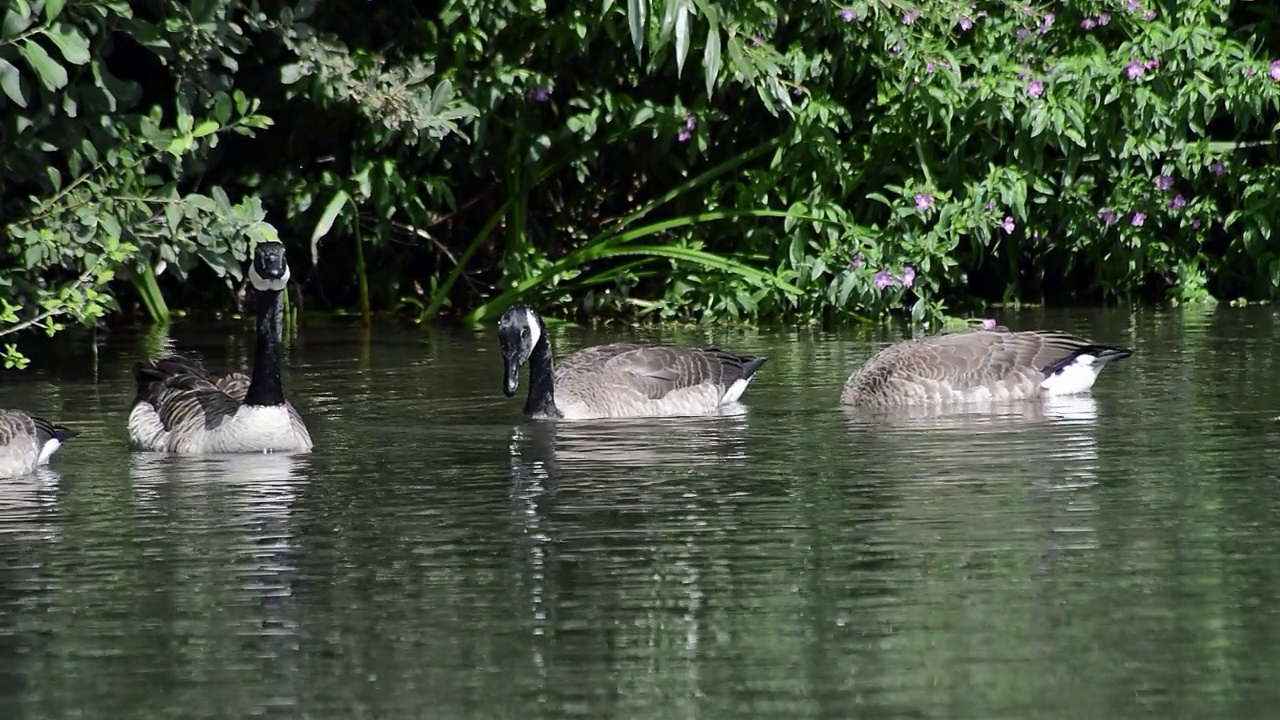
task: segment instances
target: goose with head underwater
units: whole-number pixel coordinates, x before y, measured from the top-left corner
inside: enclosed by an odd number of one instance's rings
[[[938,335],[900,342],[882,349],[849,377],[840,396],[844,405],[878,408],[913,405],[1029,400],[1048,396],[1074,395],[1088,391],[1108,362],[1129,357],[1133,351],[1122,347],[1100,344],[1062,332],[1050,330],[1012,331],[1002,327]]]
[[[585,348],[564,358],[553,370],[552,355],[544,321],[533,309],[519,305],[509,308],[500,318],[498,330],[504,366],[504,395],[513,397],[518,389],[520,368],[527,363],[530,367],[529,392],[524,412],[537,419],[582,419],[708,415],[715,413],[723,406],[737,401],[767,358],[741,356],[716,348],[689,348],[618,343]]]
[[[283,309],[282,296],[290,276],[284,245],[278,242],[259,242],[247,274],[256,296],[256,341],[252,373],[212,371],[187,358],[177,356],[139,361],[134,368],[137,392],[128,421],[129,444],[133,449],[191,455],[224,453],[305,452],[312,450],[312,440],[302,418],[284,396],[281,375]]]
[[[16,478],[31,475],[40,467],[49,464],[50,459],[65,440],[75,436],[77,432],[66,427],[54,424],[44,418],[17,410],[0,410],[0,478]]]

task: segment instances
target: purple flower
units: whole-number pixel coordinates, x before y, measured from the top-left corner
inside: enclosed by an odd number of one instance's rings
[[[1151,59],[1143,62],[1144,69],[1148,70],[1152,70],[1159,67],[1160,63],[1158,59]]]
[[[1193,218],[1191,221],[1191,227],[1194,229],[1198,229],[1201,224],[1200,218]]]
[[[1054,23],[1055,19],[1054,13],[1047,13],[1044,17],[1040,28],[1039,29],[1040,34],[1047,34]]]
[[[1098,216],[1101,222],[1106,226],[1114,225],[1117,221],[1117,214],[1110,209],[1104,208],[1098,212]]]
[[[1040,98],[1045,89],[1043,81],[1039,79],[1034,79],[1028,85],[1026,91],[1029,96],[1033,98]]]
[[[1016,39],[1020,41],[1025,40],[1031,34],[1031,30],[1025,27],[1019,29],[1016,33]]]
[[[1016,227],[1014,220],[1011,216],[1006,216],[999,226],[1008,234],[1012,234]]]
[[[969,16],[965,16],[960,19],[958,24],[962,31],[966,31],[970,30],[973,26],[973,21]]]
[[[985,206],[986,210],[990,211],[994,211],[996,207],[994,201],[989,200]]]
[[[912,287],[916,274],[915,269],[909,265],[905,265],[903,271],[901,278],[901,282],[904,288],[908,288]]]
[[[697,121],[696,117],[692,115],[688,115],[685,119],[684,123],[678,134],[677,139],[680,142],[685,142],[692,138],[693,131],[697,125]]]
[[[1174,198],[1168,202],[1168,206],[1173,209],[1180,209],[1186,206],[1186,201],[1182,194],[1176,194]]]
[[[1127,5],[1127,11],[1131,14],[1135,13],[1140,6],[1140,0],[1128,0]]]
[[[1221,176],[1225,174],[1227,170],[1225,164],[1220,160],[1216,159],[1210,164],[1209,169],[1214,175]]]
[[[1156,16],[1156,12],[1153,10],[1146,10],[1143,14],[1144,20],[1149,21],[1154,20]]]
[[[1269,74],[1273,81],[1280,81],[1280,60],[1276,60],[1271,63]]]
[[[1146,214],[1142,212],[1135,212],[1131,218],[1131,225],[1136,227],[1140,227],[1144,225]]]
[[[876,289],[882,291],[892,286],[895,281],[893,274],[888,269],[883,269],[876,273],[873,278],[873,284]]]
[[[862,265],[864,258],[862,252],[857,252],[848,264],[846,268],[850,271],[855,271]]]
[[[935,71],[936,67],[935,63],[932,61],[927,61],[926,66],[926,72],[931,73]]]
[[[1173,178],[1167,174],[1162,174],[1155,179],[1155,184],[1160,191],[1168,191],[1173,186]]]
[[[853,9],[848,7],[840,8],[839,15],[845,23],[850,23],[857,17]]]
[[[902,24],[907,25],[911,25],[920,16],[919,12],[913,10],[905,13],[902,18]]]
[[[765,42],[764,36],[758,33],[752,37],[752,44],[754,47],[758,47],[762,46]]]
[[[982,322],[982,328],[985,330],[994,330],[997,326],[995,318],[985,318]]]
[[[1111,17],[1109,13],[1103,13],[1098,16],[1097,20],[1098,26],[1105,26],[1109,24]]]
[[[1139,60],[1133,60],[1125,68],[1125,72],[1128,78],[1132,80],[1140,77],[1145,73],[1144,63]]]
[[[526,97],[531,100],[541,103],[549,100],[551,93],[550,88],[543,86],[539,86],[529,89],[526,93]]]
[[[892,53],[896,54],[901,51],[901,47],[899,43],[895,43],[890,49]]]
[[[1080,21],[1080,27],[1084,30],[1088,31],[1093,29],[1096,27],[1097,23],[1095,19],[1090,17],[1086,17]]]
[[[923,212],[927,211],[933,206],[934,198],[931,194],[916,194],[914,198],[917,211]]]

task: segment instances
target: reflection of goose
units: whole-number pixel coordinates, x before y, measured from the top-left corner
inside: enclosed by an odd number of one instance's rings
[[[185,456],[135,452],[131,457],[131,477],[137,505],[153,518],[158,516],[164,532],[163,548],[154,551],[175,554],[185,576],[205,578],[208,585],[224,589],[224,593],[209,595],[200,581],[189,581],[170,591],[194,593],[185,600],[193,604],[216,602],[219,607],[233,606],[253,614],[251,638],[228,638],[237,645],[252,641],[258,657],[271,658],[272,682],[284,687],[295,681],[298,671],[300,613],[294,590],[297,578],[294,507],[301,486],[307,481],[308,456],[287,454]]]
[[[41,466],[32,473],[0,483],[0,535],[48,537],[58,534],[49,512],[55,508],[60,477],[57,472],[46,466]]]
[[[39,467],[47,465],[51,457],[65,440],[75,436],[76,432],[68,428],[53,424],[43,418],[22,411],[12,410],[0,410],[0,478],[14,478],[30,475]]]
[[[530,386],[525,412],[535,418],[575,419],[703,415],[717,412],[724,405],[737,402],[766,358],[740,356],[715,348],[689,348],[618,343],[585,348],[563,359],[553,374],[551,350],[544,323],[535,311],[521,305],[507,309],[498,323],[505,372],[504,393],[510,398],[517,391],[520,367],[530,364]]]
[[[956,431],[962,434],[1008,430],[1012,430],[1049,421],[1069,421],[1091,423],[1097,419],[1098,407],[1096,400],[1088,395],[1046,397],[1039,401],[999,401],[973,402],[958,406],[934,405],[909,405],[868,410],[846,406],[842,408],[851,429],[865,429],[873,432],[877,427],[919,430]]]
[[[917,404],[945,404],[1035,399],[1040,397],[1079,394],[1090,389],[1107,362],[1130,357],[1131,349],[1098,344],[1060,332],[1046,330],[1011,332],[1003,328],[994,330],[975,330],[921,338],[897,343],[878,352],[848,379],[841,396],[844,405],[867,407],[890,407]]]
[[[137,393],[128,421],[129,443],[134,449],[191,454],[277,451],[306,452],[312,448],[311,436],[298,413],[284,397],[280,364],[283,315],[282,295],[290,275],[283,244],[272,242],[258,244],[248,275],[258,297],[256,351],[251,379],[246,374],[213,372],[179,356],[142,361],[135,366]]]
[[[728,415],[662,419],[614,419],[590,424],[572,423],[557,424],[529,437],[530,448],[552,467],[567,471],[577,468],[635,468],[667,465],[689,467],[745,463],[747,455],[746,436],[748,418],[743,412]]]

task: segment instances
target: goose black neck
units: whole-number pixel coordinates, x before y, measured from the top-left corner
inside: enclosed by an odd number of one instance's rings
[[[555,403],[553,381],[552,358],[549,344],[544,336],[534,348],[529,360],[530,374],[530,388],[524,412],[529,415],[541,415],[549,417],[561,417]]]
[[[257,291],[257,332],[252,379],[243,404],[251,406],[278,406],[284,404],[280,362],[283,327],[283,305],[280,291]]]

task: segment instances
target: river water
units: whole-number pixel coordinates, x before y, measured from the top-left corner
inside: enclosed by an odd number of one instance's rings
[[[1,406],[34,410],[80,430],[39,478],[0,482],[0,718],[31,718],[570,718],[1243,718],[1268,716],[1280,696],[1280,564],[1280,339],[1272,310],[1220,308],[1166,312],[1126,310],[998,315],[1011,328],[1056,327],[1138,350],[1107,369],[1089,396],[991,413],[868,418],[838,407],[845,377],[895,331],[689,329],[658,332],[555,330],[556,352],[619,339],[721,345],[769,358],[734,417],[550,425],[521,418],[522,398],[504,398],[496,335],[315,323],[300,330],[287,351],[286,391],[308,422],[317,447],[312,455],[181,458],[128,453],[124,444],[133,359],[168,347],[222,364],[247,362],[252,339],[248,326],[179,324],[164,333],[117,333],[96,347],[80,338],[32,348],[37,369],[0,377]]]

